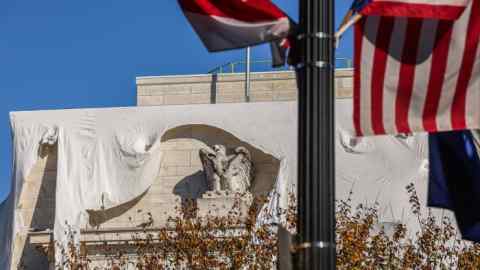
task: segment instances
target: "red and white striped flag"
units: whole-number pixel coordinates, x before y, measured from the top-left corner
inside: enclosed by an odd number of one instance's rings
[[[179,3],[185,15],[208,50],[212,52],[246,47],[284,38],[290,34],[291,24],[288,16],[269,0],[179,0]]]
[[[447,20],[378,16],[366,16],[355,25],[355,47],[354,60],[355,64],[354,85],[354,124],[356,132],[359,136],[418,132],[435,132],[439,131],[480,128],[480,53],[479,49],[480,33],[480,0],[462,1],[437,0],[427,2],[443,4],[465,2],[466,9],[457,20]],[[421,1],[407,0],[397,0],[405,5]]]
[[[405,17],[427,18],[431,18],[447,20],[452,20],[458,18],[462,13],[470,0],[363,0],[365,7],[361,10],[361,14],[366,15],[388,16]]]

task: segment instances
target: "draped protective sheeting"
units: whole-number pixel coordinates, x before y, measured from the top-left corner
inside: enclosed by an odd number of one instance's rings
[[[58,144],[56,203],[54,233],[55,239],[61,243],[66,241],[64,232],[67,223],[75,229],[85,227],[88,221],[87,209],[100,210],[102,206],[108,208],[133,200],[146,191],[157,177],[162,159],[160,149],[162,135],[168,130],[183,125],[200,124],[220,128],[281,161],[275,187],[278,197],[273,197],[267,206],[271,212],[287,205],[288,191],[294,190],[297,170],[297,104],[293,102],[277,102],[273,103],[252,103],[195,105],[43,111],[11,113],[14,144],[13,188],[9,197],[0,207],[0,269],[9,269],[12,235],[30,226],[16,217],[15,209],[24,179],[38,160],[40,142],[51,143],[56,140]],[[415,182],[421,196],[426,193],[426,139],[424,135],[402,138],[388,136],[356,139],[352,135],[351,111],[352,101],[347,100],[337,100],[337,192],[337,198],[344,198],[351,189],[354,193],[354,203],[378,200],[381,206],[381,216],[386,221],[394,221],[408,218],[408,197],[404,187],[411,182]]]

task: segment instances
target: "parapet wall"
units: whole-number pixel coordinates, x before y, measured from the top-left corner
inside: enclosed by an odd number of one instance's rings
[[[137,77],[137,106],[143,106],[171,105],[184,104],[206,104],[246,102],[245,91],[245,82],[243,73],[232,73],[234,74],[185,75],[167,76]],[[279,72],[271,72],[251,73],[251,79],[250,102],[289,101],[297,99],[297,87],[294,71],[281,71]],[[335,85],[337,98],[350,98],[352,95],[353,83],[353,69],[337,69],[335,77]]]

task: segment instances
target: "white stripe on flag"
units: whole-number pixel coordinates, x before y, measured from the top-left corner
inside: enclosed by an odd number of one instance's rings
[[[234,19],[216,16],[207,16],[197,13],[185,12],[185,16],[187,16],[194,27],[196,27],[197,32],[201,33],[200,37],[207,47],[213,51],[217,51],[232,48],[245,47],[243,46],[252,45],[252,41],[259,42],[275,39],[279,37],[282,37],[289,31],[290,25],[289,19],[285,17],[271,22],[249,23]]]
[[[423,130],[423,111],[427,93],[430,75],[432,60],[432,56],[431,52],[433,48],[438,21],[432,20],[423,20],[419,43],[420,45],[417,54],[417,62],[421,62],[416,67],[411,101],[410,105],[408,118],[409,124],[411,130]]]
[[[459,71],[461,67],[465,46],[466,34],[466,26],[470,18],[471,4],[465,11],[464,13],[453,26],[452,35],[449,50],[446,70],[437,114],[437,126],[439,130],[451,130],[452,126],[451,117],[452,101],[454,97],[459,75]]]
[[[407,18],[400,18],[395,20],[391,38],[389,51],[392,52],[388,55],[387,64],[387,69],[389,74],[398,74],[391,76],[385,76],[384,89],[383,108],[384,112],[383,117],[384,125],[386,133],[397,133],[397,130],[395,126],[395,109],[396,91],[391,91],[396,89],[399,81],[400,63],[398,56],[402,54],[405,38],[405,34],[407,23]]]
[[[375,43],[377,38],[377,34],[380,20],[380,17],[376,16],[369,16],[366,20],[365,26],[366,32],[363,39],[362,44],[362,57],[361,64],[363,68],[361,76],[361,91],[363,94],[361,97],[360,103],[361,125],[363,133],[368,134],[374,133],[373,132],[371,117],[371,91],[362,91],[365,89],[371,89],[372,74],[373,76],[372,67],[374,61],[375,49]]]
[[[480,76],[472,76],[472,77],[469,83],[466,102],[466,111],[467,117],[466,121],[468,126],[475,126],[479,124],[478,122],[480,119]],[[480,74],[480,45],[477,49],[476,57],[473,69],[472,74]]]

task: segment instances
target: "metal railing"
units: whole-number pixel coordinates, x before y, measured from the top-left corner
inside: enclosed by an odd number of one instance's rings
[[[238,61],[234,61],[226,63],[213,69],[208,72],[209,74],[224,73],[235,73],[244,72],[245,70],[246,65],[246,61],[242,60]],[[255,67],[257,68],[260,66],[268,70],[288,70],[288,68],[287,67],[277,68],[273,68],[271,67],[272,63],[272,60],[268,59],[263,59],[261,60],[252,60],[250,61],[251,67]]]
[[[236,61],[229,62],[214,68],[207,73],[210,74],[217,74],[232,73],[236,73],[245,72],[246,66],[246,60],[240,60]],[[272,63],[272,59],[261,59],[259,60],[251,60],[250,63],[252,71],[276,71],[289,70],[293,70],[293,68],[288,66],[277,68],[271,68]],[[352,63],[352,59],[345,57],[336,57],[335,60],[336,64],[336,68],[351,68],[353,67]]]
[[[335,64],[336,68],[353,68],[353,62],[351,58],[345,57],[336,57],[335,60]]]

